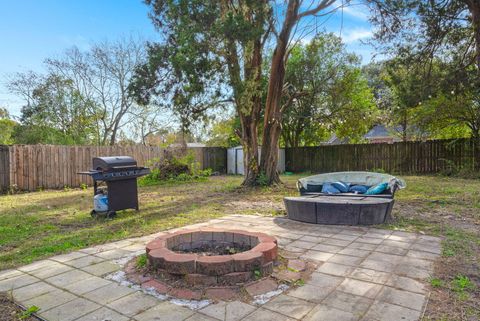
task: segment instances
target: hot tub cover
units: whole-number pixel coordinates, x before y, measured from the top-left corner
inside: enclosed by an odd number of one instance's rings
[[[406,184],[404,180],[388,174],[379,173],[363,171],[350,171],[346,172],[335,172],[315,175],[299,179],[297,183],[297,187],[299,191],[303,190],[307,190],[307,184],[319,185],[323,185],[323,183],[330,183],[339,181],[349,183],[353,185],[360,185],[373,186],[382,183],[388,183],[389,189],[392,191],[405,188]]]

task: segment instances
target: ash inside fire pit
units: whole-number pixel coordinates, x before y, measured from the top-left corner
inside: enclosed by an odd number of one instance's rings
[[[171,249],[177,253],[194,253],[200,256],[231,255],[247,251],[253,247],[249,246],[251,245],[226,242],[204,242],[197,244],[186,243],[177,246]]]

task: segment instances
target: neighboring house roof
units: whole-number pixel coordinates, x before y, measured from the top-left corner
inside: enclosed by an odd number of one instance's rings
[[[390,137],[398,137],[394,134],[397,133],[397,134],[402,132],[402,126],[397,126],[393,128],[388,128],[384,125],[375,125],[368,133],[363,136],[364,138],[369,139],[381,138]]]
[[[240,150],[244,148],[242,147],[244,146],[240,145],[235,147],[231,147],[228,149],[233,150]],[[262,146],[263,145],[259,145],[258,148],[260,149]],[[285,149],[281,147],[278,149],[282,150],[280,149]]]
[[[375,125],[367,134],[362,137],[370,141],[377,141],[380,139],[385,139],[400,140],[399,134],[402,132],[402,126],[397,126],[392,129],[388,128],[384,125]],[[346,144],[349,142],[348,138],[343,138],[345,139],[338,138],[336,134],[332,134],[330,138],[323,144],[326,145],[333,145]]]
[[[186,143],[186,147],[206,147],[206,144],[202,143]],[[168,146],[171,147],[180,147],[183,145],[179,143],[175,143]]]
[[[342,138],[344,139],[339,138],[335,133],[330,136],[330,137],[327,141],[322,144],[327,145],[335,145],[344,144],[348,143],[348,138]]]
[[[206,147],[206,144],[202,143],[187,143],[187,147]]]
[[[375,143],[388,142],[388,143],[401,141],[402,139],[403,125],[398,125],[393,127],[389,127],[379,124],[381,125],[376,125],[366,134],[363,137],[371,143]],[[409,139],[415,138],[427,138],[427,133],[421,131],[418,127],[410,126],[407,135]],[[333,145],[346,144],[349,142],[348,138],[342,139],[338,138],[336,134],[332,134],[328,140],[321,145]]]

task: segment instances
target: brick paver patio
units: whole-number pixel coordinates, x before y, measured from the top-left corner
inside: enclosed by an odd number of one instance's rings
[[[291,252],[292,256],[317,261],[319,266],[305,285],[278,295],[262,305],[248,304],[239,301],[214,303],[197,310],[193,310],[104,278],[105,276],[120,269],[129,257],[144,253],[145,244],[162,233],[140,238],[130,239],[86,249],[40,261],[12,270],[0,271],[0,291],[12,291],[13,297],[24,306],[39,306],[39,315],[48,321],[83,321],[108,320],[115,321],[192,320],[337,320],[419,320],[427,300],[428,292],[426,280],[432,272],[434,259],[441,253],[440,238],[403,232],[363,227],[333,226],[316,225],[294,222],[284,218],[274,218],[234,215],[195,225],[263,232],[275,236],[281,249]]]

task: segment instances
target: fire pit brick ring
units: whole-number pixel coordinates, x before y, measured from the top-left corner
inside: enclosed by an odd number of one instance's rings
[[[196,230],[185,230],[161,236],[148,243],[146,249],[149,265],[157,272],[170,274],[174,276],[184,276],[186,281],[194,284],[227,284],[232,285],[246,282],[254,277],[254,272],[258,271],[263,275],[271,274],[273,268],[273,264],[277,257],[278,246],[275,238],[264,233],[250,232],[239,230],[202,229]],[[221,246],[227,248],[240,248],[244,250],[230,254],[218,255],[206,255],[201,252],[201,248]]]

